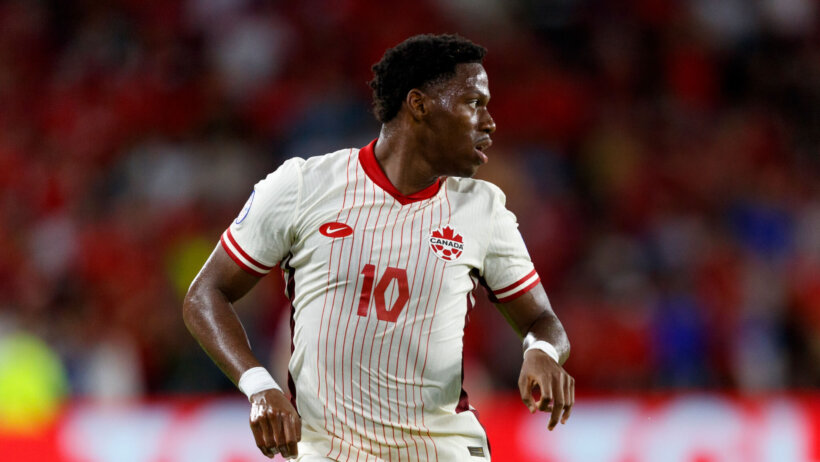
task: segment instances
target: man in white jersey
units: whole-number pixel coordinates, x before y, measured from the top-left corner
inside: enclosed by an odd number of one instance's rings
[[[569,341],[548,300],[502,192],[492,184],[470,178],[488,158],[485,153],[496,126],[487,109],[490,97],[487,75],[481,63],[486,50],[461,37],[424,35],[411,38],[389,50],[373,68],[374,112],[383,125],[378,138],[366,146],[305,159],[291,158],[260,182],[192,284],[182,309],[187,327],[214,361],[246,394],[252,404],[250,422],[257,445],[270,458],[276,453],[303,461],[431,461],[490,460],[487,437],[462,391],[463,334],[467,317],[474,304],[473,292],[481,283],[515,330],[524,338],[524,357],[519,383],[522,399],[531,411],[550,412],[549,429],[567,421],[574,401],[574,381],[561,366],[569,355]],[[245,332],[231,305],[277,265],[283,270],[291,303],[292,353],[289,365],[289,400],[252,353]]]

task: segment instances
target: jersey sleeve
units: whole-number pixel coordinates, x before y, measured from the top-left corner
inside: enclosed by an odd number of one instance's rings
[[[302,189],[301,165],[304,161],[298,158],[292,158],[281,165],[278,169],[256,184],[249,198],[239,215],[222,235],[219,242],[234,262],[250,274],[261,277],[271,271],[289,252],[293,239],[294,219],[298,211]]]
[[[485,284],[491,293],[492,302],[503,303],[511,301],[526,293],[533,288],[540,282],[540,278],[535,269],[518,227],[517,218],[505,207],[505,197],[500,190],[495,190],[493,219],[491,221],[491,236],[485,257],[482,277]]]

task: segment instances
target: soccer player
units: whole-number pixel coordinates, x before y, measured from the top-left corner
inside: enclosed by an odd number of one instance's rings
[[[291,158],[260,182],[191,285],[182,309],[187,327],[209,355],[251,400],[250,423],[258,448],[270,458],[276,453],[303,461],[433,461],[490,460],[487,437],[462,391],[462,341],[466,318],[474,305],[474,290],[481,283],[523,341],[524,357],[519,382],[521,396],[530,411],[550,412],[549,429],[567,421],[574,401],[574,381],[561,366],[569,355],[569,341],[548,300],[502,192],[492,184],[470,178],[484,162],[496,127],[487,109],[490,98],[487,75],[481,63],[487,50],[461,37],[452,35],[419,35],[391,48],[373,68],[374,111],[382,126],[378,138],[366,146],[305,159]],[[283,270],[291,303],[292,350],[289,365],[289,399],[255,357],[232,305],[277,265]]]

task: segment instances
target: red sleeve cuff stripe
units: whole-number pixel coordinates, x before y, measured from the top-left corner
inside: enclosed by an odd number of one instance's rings
[[[247,272],[255,276],[261,277],[270,272],[270,269],[261,268],[244,258],[244,256],[236,250],[241,250],[234,246],[230,240],[227,232],[222,235],[220,241],[222,246],[234,262]]]
[[[498,298],[499,303],[505,303],[513,300],[523,295],[540,283],[540,278],[537,278],[532,282],[518,291],[508,296],[502,298]]]
[[[496,296],[502,295],[506,292],[513,289],[521,284],[531,277],[536,274],[536,270],[534,268],[533,270],[515,282],[507,286],[493,291]]]
[[[270,271],[274,266],[265,265],[259,262],[246,253],[236,241],[232,234],[232,233],[229,227],[225,232],[230,242],[239,253],[246,261],[250,263],[254,266],[258,268],[266,271]]]
[[[527,292],[537,285],[540,281],[540,278],[535,269],[515,283],[500,290],[494,291],[493,293],[500,303],[504,303],[513,300]]]

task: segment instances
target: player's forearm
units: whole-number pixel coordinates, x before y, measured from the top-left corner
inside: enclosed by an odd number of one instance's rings
[[[524,337],[523,346],[524,350],[528,349],[535,342],[541,340],[548,342],[557,350],[560,364],[564,364],[568,358],[570,353],[570,345],[568,337],[560,321],[555,314],[549,311],[544,311],[533,321],[529,328],[525,333]]]
[[[498,306],[501,311],[516,331],[524,340],[523,346],[525,351],[539,340],[547,342],[555,348],[558,360],[561,365],[568,359],[570,350],[569,340],[561,323],[552,308],[543,286],[539,283],[531,290],[514,300]]]
[[[246,333],[230,302],[225,295],[215,288],[204,286],[195,282],[187,294],[183,306],[183,319],[189,331],[215,363],[236,384],[242,373],[252,367],[260,366],[260,362],[252,353]]]

